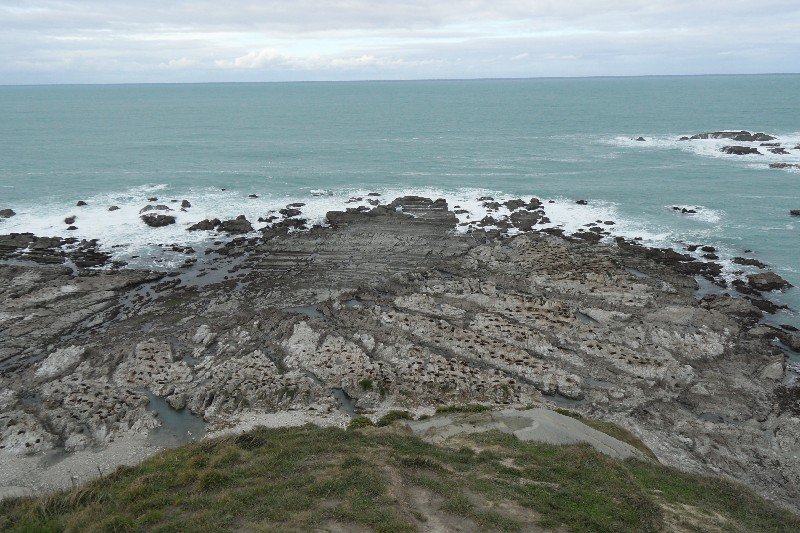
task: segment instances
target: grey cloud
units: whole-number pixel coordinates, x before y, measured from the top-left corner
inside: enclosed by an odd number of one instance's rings
[[[759,3],[737,0],[646,2],[627,0],[526,1],[508,0],[457,2],[451,0],[386,2],[362,0],[335,2],[315,0],[279,1],[194,1],[4,0],[0,12],[0,83],[185,81],[517,76],[612,75],[800,71],[800,5],[794,0],[766,0]]]

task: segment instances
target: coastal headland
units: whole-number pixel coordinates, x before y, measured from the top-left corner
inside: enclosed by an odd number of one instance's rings
[[[406,196],[390,202],[328,213],[326,226],[307,227],[300,206],[289,206],[259,233],[246,220],[210,221],[195,230],[211,232],[218,243],[201,253],[186,250],[185,266],[169,272],[137,271],[114,264],[98,244],[23,234],[0,236],[0,340],[0,496],[17,496],[64,488],[110,472],[120,464],[136,464],[164,447],[260,426],[281,427],[308,423],[343,428],[362,415],[374,421],[397,409],[422,417],[445,405],[479,405],[492,410],[564,409],[623,427],[641,441],[662,464],[688,472],[737,480],[782,507],[800,512],[800,390],[787,375],[786,357],[800,350],[800,339],[795,328],[764,323],[764,316],[777,310],[768,293],[787,287],[779,276],[765,272],[727,283],[712,256],[706,260],[612,236],[614,221],[600,221],[575,234],[536,228],[547,216],[547,204],[533,198],[504,202],[507,215],[475,222],[467,232],[456,233],[456,208],[443,200]]]

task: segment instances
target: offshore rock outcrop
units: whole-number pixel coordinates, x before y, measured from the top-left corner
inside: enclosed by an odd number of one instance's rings
[[[239,423],[246,416],[274,413],[301,413],[323,419],[345,420],[356,413],[378,416],[391,409],[422,410],[450,404],[476,403],[509,408],[558,404],[623,425],[642,439],[664,463],[688,470],[727,476],[745,482],[762,494],[796,510],[800,489],[800,428],[793,387],[786,387],[784,353],[770,342],[778,336],[790,347],[796,333],[758,323],[763,313],[749,300],[716,295],[696,300],[696,275],[718,276],[713,265],[670,250],[648,249],[623,239],[605,243],[529,230],[546,214],[539,201],[507,204],[520,235],[506,238],[496,229],[454,234],[457,218],[445,201],[406,196],[372,209],[328,213],[330,227],[290,233],[286,219],[256,236],[238,236],[215,249],[187,271],[166,276],[134,271],[72,273],[63,266],[0,265],[0,297],[5,303],[0,315],[0,459],[55,450],[73,451],[106,444],[129,433],[152,433],[167,421],[153,410],[155,400],[205,420],[210,431]]]

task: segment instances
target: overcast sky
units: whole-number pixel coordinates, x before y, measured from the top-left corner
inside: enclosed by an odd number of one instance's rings
[[[0,84],[325,80],[511,77],[800,72],[800,0],[491,0],[370,1],[272,0],[0,0]]]

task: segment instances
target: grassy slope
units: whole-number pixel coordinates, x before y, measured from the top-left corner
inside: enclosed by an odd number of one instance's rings
[[[488,433],[468,437],[457,447],[434,446],[392,427],[341,430],[307,427],[275,430],[258,429],[243,435],[201,442],[159,454],[137,467],[127,467],[78,489],[41,498],[12,500],[0,503],[0,530],[24,531],[71,530],[107,531],[150,530],[300,530],[329,526],[348,530],[413,531],[426,525],[498,530],[520,530],[534,522],[541,526],[581,531],[653,531],[676,528],[751,531],[800,531],[800,519],[774,507],[741,486],[716,479],[693,476],[655,464],[610,459],[585,446],[560,447],[536,443],[523,443],[508,435]]]

